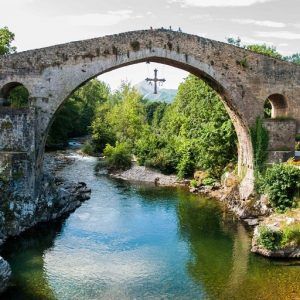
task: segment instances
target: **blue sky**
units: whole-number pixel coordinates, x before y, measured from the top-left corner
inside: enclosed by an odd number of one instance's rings
[[[8,26],[16,35],[15,44],[19,51],[47,46],[51,45],[127,31],[152,27],[167,27],[171,25],[174,30],[180,27],[186,32],[195,34],[216,40],[225,41],[227,37],[240,37],[245,44],[254,43],[264,43],[275,46],[282,54],[288,54],[300,52],[300,20],[299,16],[300,6],[300,0],[150,0],[108,0],[50,0],[6,0],[1,3],[0,18],[0,26]],[[126,79],[135,83],[139,82],[149,75],[156,66],[152,64],[148,66],[141,64],[117,70],[104,75],[100,78],[111,84],[113,88],[117,87],[122,79]],[[176,87],[187,73],[165,66],[158,66],[160,74],[167,78],[166,87]]]

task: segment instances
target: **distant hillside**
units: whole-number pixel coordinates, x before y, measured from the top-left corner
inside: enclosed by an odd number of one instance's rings
[[[174,89],[166,89],[159,87],[158,88],[158,94],[154,94],[154,87],[153,85],[149,85],[146,81],[143,81],[135,85],[135,88],[146,98],[153,101],[160,101],[168,103],[171,103],[176,95],[178,90]]]

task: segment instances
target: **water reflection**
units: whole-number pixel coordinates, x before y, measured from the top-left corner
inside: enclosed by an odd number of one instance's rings
[[[28,231],[17,238],[13,238],[8,241],[3,249],[2,254],[10,263],[13,271],[13,278],[11,286],[3,296],[3,299],[42,299],[49,300],[56,299],[49,283],[44,264],[44,252],[50,249],[54,246],[55,238],[60,235],[64,224],[63,219],[49,224],[42,224]]]
[[[57,222],[39,227],[20,238],[15,239],[6,245],[3,255],[11,263],[14,274],[13,285],[7,292],[4,299],[238,299],[298,299],[300,294],[300,272],[298,264],[283,266],[281,262],[273,262],[249,253],[250,239],[249,234],[243,226],[239,223],[214,200],[193,195],[181,189],[160,188],[123,182],[109,179],[105,176],[96,177],[92,171],[96,160],[76,157],[76,163],[64,170],[64,176],[75,180],[85,174],[85,180],[92,189],[92,198],[86,202],[64,221]]]

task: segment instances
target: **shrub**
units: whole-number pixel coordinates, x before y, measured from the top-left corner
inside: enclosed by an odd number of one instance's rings
[[[203,184],[204,185],[209,186],[213,185],[216,181],[214,178],[208,177],[206,178],[204,178],[202,182]]]
[[[109,167],[113,169],[125,170],[130,168],[131,166],[131,158],[130,149],[126,143],[117,143],[115,147],[114,147],[109,144],[107,144],[104,150],[104,154],[108,163]]]
[[[299,183],[300,177],[300,169],[288,164],[277,164],[274,165],[266,171],[264,182],[265,191],[269,196],[270,201],[273,207],[277,209],[278,211],[283,212],[288,208],[290,208],[296,205],[294,197],[300,185]]]
[[[283,233],[282,246],[285,246],[292,243],[296,245],[296,246],[300,246],[300,224],[295,224],[293,225],[289,225],[283,229]]]
[[[282,231],[276,230],[271,230],[271,229],[264,226],[260,228],[259,233],[258,244],[269,250],[273,251],[278,249],[281,245],[282,240],[283,236]]]
[[[195,188],[199,185],[198,184],[197,180],[193,179],[190,181],[190,186],[194,188]]]
[[[88,155],[93,156],[95,154],[94,151],[94,146],[90,143],[92,142],[86,141],[83,146],[82,148],[82,152]]]

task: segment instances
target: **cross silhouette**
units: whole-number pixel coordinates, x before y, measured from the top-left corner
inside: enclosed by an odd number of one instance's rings
[[[150,79],[152,78],[146,78],[145,80],[150,84],[152,84],[152,80],[154,83],[154,94],[157,94],[157,85],[158,81],[160,83],[162,83],[166,81],[166,79],[159,79],[157,78],[157,74],[158,70],[156,68],[154,71],[154,78]]]

